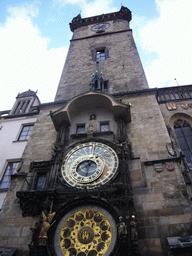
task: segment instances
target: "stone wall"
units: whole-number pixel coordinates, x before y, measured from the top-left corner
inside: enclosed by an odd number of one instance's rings
[[[32,235],[31,227],[34,227],[34,223],[39,220],[39,216],[35,217],[23,217],[20,207],[19,200],[16,196],[16,192],[20,190],[23,183],[23,176],[17,175],[12,176],[12,183],[5,200],[0,214],[0,248],[17,248],[18,250],[17,255],[23,256],[27,256],[29,249],[28,245],[30,244]]]
[[[107,34],[97,37],[91,37],[79,40],[71,41],[63,72],[61,78],[55,100],[64,100],[69,99],[78,94],[85,92],[89,89],[89,85],[91,81],[92,75],[95,72],[96,64],[93,57],[95,49],[103,48],[107,48],[107,56],[106,60],[100,62],[100,70],[103,74],[103,79],[108,81],[108,92],[111,93],[123,91],[127,91],[140,89],[148,87],[143,69],[132,35],[132,30],[122,32]]]
[[[42,106],[38,117],[36,122],[34,126],[33,132],[29,139],[27,146],[24,151],[22,158],[23,158],[24,162],[22,169],[22,171],[27,172],[29,171],[29,168],[30,162],[35,161],[43,161],[50,160],[54,145],[56,137],[57,132],[56,131],[50,116],[50,111],[54,111],[60,107],[60,105],[52,106],[54,105],[49,105],[45,106]]]
[[[155,95],[151,94],[147,94],[141,93],[143,94],[133,94],[122,98],[122,102],[127,103],[131,103],[131,122],[127,126],[128,141],[132,144],[132,149],[134,157],[140,157],[142,162],[145,161],[149,161],[153,160],[162,159],[169,157],[166,147],[166,145],[170,143],[170,139],[162,115],[155,97]]]
[[[138,229],[139,237],[139,244],[142,255],[166,255],[167,249],[166,238],[174,236],[186,236],[191,235],[191,230],[192,216],[191,214],[192,208],[187,188],[182,175],[183,165],[168,154],[166,147],[167,144],[170,144],[170,138],[161,112],[154,95],[143,95],[136,95],[123,98],[123,102],[128,102],[132,104],[131,113],[132,121],[128,126],[128,138],[132,146],[134,159],[129,161],[129,166],[136,218],[141,222]],[[173,161],[175,166],[174,171],[167,171],[166,164],[167,161]],[[162,162],[163,171],[159,173],[155,171],[154,164]],[[164,115],[168,114],[164,105],[160,107]],[[167,120],[171,117],[167,115]]]

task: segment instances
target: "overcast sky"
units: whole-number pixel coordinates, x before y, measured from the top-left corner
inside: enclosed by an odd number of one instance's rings
[[[130,25],[133,30],[133,34],[149,84],[150,88],[173,86],[177,85],[174,78],[177,78],[178,85],[183,85],[192,84],[192,53],[191,49],[192,39],[192,21],[191,17],[192,5],[192,0],[85,0],[29,0],[25,1],[9,0],[0,0],[0,91],[0,110],[12,109],[17,94],[30,89],[38,92],[41,103],[53,101],[60,78],[69,44],[72,34],[68,25],[75,16],[81,12],[82,18],[88,17],[104,13],[119,11],[122,4],[130,9],[132,13],[132,20]]]

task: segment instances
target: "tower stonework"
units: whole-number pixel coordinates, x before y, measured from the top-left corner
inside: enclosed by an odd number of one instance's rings
[[[103,74],[103,79],[108,82],[108,93],[115,93],[125,91],[129,91],[147,88],[148,86],[143,69],[135,44],[129,24],[131,20],[131,12],[123,6],[120,11],[116,13],[105,14],[98,16],[89,18],[81,19],[80,15],[73,19],[70,25],[73,34],[65,64],[61,77],[55,99],[56,101],[63,100],[67,100],[81,93],[88,91],[91,78],[95,70],[95,61],[97,56],[97,52],[102,52],[105,56],[100,62],[100,69]]]
[[[192,194],[192,142],[192,85],[167,88],[148,88],[147,83],[129,25],[131,14],[129,9],[122,6],[120,11],[83,19],[79,15],[72,20],[69,27],[74,32],[56,96],[54,102],[41,104],[37,99],[31,107],[27,93],[19,95],[13,109],[1,124],[2,131],[6,134],[5,124],[15,121],[20,122],[34,115],[33,131],[21,133],[26,145],[19,160],[19,168],[9,176],[7,167],[0,184],[0,189],[9,177],[10,189],[0,190],[0,201],[4,192],[0,218],[0,252],[10,252],[9,256],[26,256],[150,256],[191,255],[192,245],[192,206],[191,202]],[[22,107],[28,105],[30,111],[26,113]],[[15,162],[14,158],[9,154],[10,161]],[[0,117],[9,112],[1,111]],[[24,143],[15,139],[14,144]]]

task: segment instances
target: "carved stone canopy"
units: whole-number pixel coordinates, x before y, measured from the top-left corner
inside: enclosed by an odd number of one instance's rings
[[[38,92],[31,91],[29,88],[29,90],[22,93],[19,93],[17,96],[17,98],[31,97],[35,97],[37,93]]]
[[[126,104],[117,101],[109,95],[103,93],[90,91],[89,92],[79,95],[70,100],[67,104],[58,110],[50,114],[54,125],[57,131],[63,124],[64,124],[68,126],[71,125],[71,121],[72,117],[83,111],[90,109],[99,108],[104,108],[113,114],[116,121],[119,118],[123,118],[125,122],[126,123],[130,122],[131,118],[130,111],[130,106]]]

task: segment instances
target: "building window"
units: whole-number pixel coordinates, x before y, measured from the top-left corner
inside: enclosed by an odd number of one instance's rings
[[[9,189],[11,182],[11,175],[15,174],[17,172],[17,168],[20,162],[9,162],[7,165],[5,172],[2,179],[0,183],[0,190],[7,189]]]
[[[192,163],[192,130],[190,124],[184,120],[179,119],[174,123],[174,127],[175,133],[177,137],[179,144],[180,147],[188,163]]]
[[[104,89],[103,87],[105,93],[106,92],[108,91],[108,81],[104,81]]]
[[[81,134],[85,133],[85,124],[79,124],[77,125],[76,134]]]
[[[101,122],[100,125],[100,130],[101,132],[105,132],[109,131],[109,122]]]
[[[36,190],[40,191],[45,189],[46,179],[46,172],[39,172],[37,173],[36,186]]]
[[[18,141],[23,141],[28,140],[30,136],[34,125],[33,124],[31,125],[27,125],[23,126],[22,130],[19,136]]]
[[[100,49],[96,51],[96,60],[101,61],[101,60],[105,60],[106,58],[106,54],[105,49]]]

